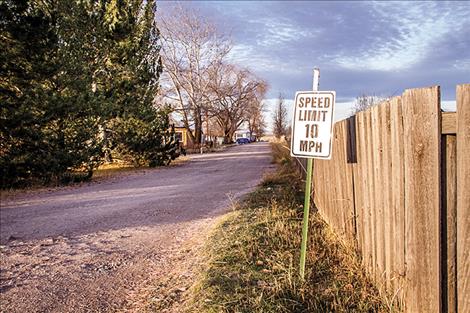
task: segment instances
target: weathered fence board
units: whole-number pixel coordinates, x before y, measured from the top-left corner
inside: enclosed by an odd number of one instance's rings
[[[470,312],[470,233],[469,229],[470,221],[470,84],[466,84],[457,86],[457,94],[456,98],[457,102],[457,177],[457,286],[458,308],[458,312]]]
[[[354,203],[353,180],[353,175],[351,163],[348,163],[347,152],[349,144],[347,140],[349,138],[348,133],[348,124],[346,119],[339,124],[339,130],[341,134],[340,140],[342,151],[337,152],[340,159],[339,176],[345,184],[342,187],[340,200],[338,201],[343,209],[342,222],[344,225],[344,232],[346,237],[350,240],[354,240],[355,231],[354,230]]]
[[[403,292],[405,272],[405,228],[404,183],[405,179],[404,168],[404,162],[403,158],[404,154],[403,140],[404,136],[403,131],[403,122],[401,102],[401,97],[396,97],[390,100],[391,105],[390,110],[391,144],[391,162],[392,166],[391,185],[391,203],[390,208],[392,212],[392,220],[393,246],[392,251],[393,259],[391,279],[393,286],[393,295],[396,294],[397,298],[403,302]]]
[[[390,102],[386,101],[383,105],[379,106],[381,113],[381,130],[380,134],[382,138],[382,155],[381,164],[383,179],[382,183],[383,193],[383,206],[382,213],[383,211],[384,237],[384,276],[385,288],[388,292],[391,286],[392,258],[393,253],[392,244],[393,239],[392,226],[392,210],[390,209],[391,205],[391,153],[392,149],[391,140],[390,109]]]
[[[368,199],[367,194],[367,180],[366,182],[367,172],[366,164],[367,157],[365,127],[365,112],[361,112],[356,115],[356,138],[357,164],[355,164],[355,170],[354,177],[356,181],[355,185],[359,187],[355,191],[355,195],[357,210],[357,224],[359,240],[359,246],[362,256],[363,265],[367,268],[369,267],[369,248],[370,244],[369,242],[370,238],[368,232],[369,227],[368,222],[368,216],[369,212],[367,203]]]
[[[372,127],[371,123],[372,119],[371,111],[368,109],[365,113],[365,129],[366,139],[369,144],[366,147],[366,167],[367,175],[368,203],[367,211],[369,212],[366,217],[368,226],[366,237],[367,235],[369,239],[368,255],[369,259],[368,263],[370,268],[370,271],[374,279],[376,270],[375,266],[376,262],[375,251],[376,240],[375,235],[375,223],[374,219],[375,215],[374,208],[375,208],[374,193],[374,173],[373,160],[372,153],[373,155],[372,136]]]
[[[382,151],[382,146],[380,132],[377,130],[381,129],[380,120],[380,113],[379,106],[374,106],[371,111],[372,117],[371,123],[372,143],[372,161],[374,182],[373,185],[373,192],[374,204],[372,210],[372,222],[374,226],[374,251],[375,261],[374,266],[376,270],[375,275],[376,282],[381,285],[382,281],[381,279],[384,269],[384,264],[383,249],[384,245],[383,226],[383,215],[382,210],[383,206],[382,201],[382,194],[383,190],[382,187],[383,181],[382,172],[380,166],[380,162]]]
[[[405,194],[406,256],[406,271],[407,283],[405,300],[408,312],[434,312],[440,308],[440,259],[439,248],[440,200],[440,150],[436,147],[440,147],[441,132],[440,123],[440,110],[439,87],[407,90],[403,96],[404,138],[405,166]]]
[[[441,117],[442,130],[442,134],[456,134],[456,112],[442,112]]]
[[[354,116],[346,119],[347,135],[346,141],[347,153],[347,157],[346,159],[351,177],[350,182],[350,193],[352,197],[352,213],[351,220],[353,229],[352,230],[352,238],[357,248],[359,247],[358,232],[357,222],[358,220],[357,204],[355,196],[356,196],[356,190],[361,188],[359,186],[355,186],[355,173],[357,170],[356,166],[357,164],[356,123],[356,117]]]
[[[457,312],[456,264],[457,228],[456,216],[457,210],[457,193],[456,165],[457,167],[456,135],[442,135],[442,181],[441,185],[442,191],[441,233],[441,243],[442,247],[441,256],[443,275],[442,287],[443,291],[443,312],[453,313]]]

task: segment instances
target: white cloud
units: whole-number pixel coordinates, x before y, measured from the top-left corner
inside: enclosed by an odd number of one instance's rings
[[[251,45],[240,43],[234,45],[229,55],[229,59],[240,66],[252,69],[256,72],[277,72],[285,74],[301,74],[301,70],[294,60],[282,60],[271,55]]]
[[[458,70],[461,70],[470,71],[470,59],[464,59],[460,60],[456,60],[453,64],[453,67]]]
[[[298,60],[287,58],[285,52],[295,46],[295,43],[303,40],[307,41],[313,39],[322,32],[318,30],[306,28],[295,24],[288,18],[276,17],[277,18],[266,17],[256,19],[255,23],[249,24],[246,26],[259,28],[258,34],[252,44],[244,43],[239,43],[235,44],[231,51],[230,56],[233,61],[240,65],[254,69],[255,71],[272,72],[279,72],[284,74],[297,75],[301,74],[302,72],[298,64]]]
[[[268,47],[275,47],[297,41],[307,39],[312,39],[319,35],[320,31],[306,28],[303,28],[293,24],[286,18],[282,19],[278,17],[276,18],[260,18],[257,22],[264,25],[264,31],[257,41],[257,45]]]
[[[461,31],[465,26],[468,20],[469,12],[468,8],[460,11],[454,8],[448,9],[431,2],[418,3],[412,2],[372,2],[372,8],[379,18],[387,22],[390,28],[396,31],[396,35],[391,38],[376,38],[368,46],[364,46],[359,55],[350,56],[346,55],[339,55],[336,61],[340,66],[350,69],[363,69],[389,71],[407,69],[423,60],[433,51],[433,47],[437,45],[450,34]]]

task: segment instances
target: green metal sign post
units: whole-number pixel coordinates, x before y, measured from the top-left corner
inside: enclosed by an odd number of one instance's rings
[[[306,181],[304,201],[303,223],[302,228],[302,236],[300,258],[300,276],[303,281],[305,277],[305,269],[306,255],[308,234],[309,214],[310,205],[311,189],[311,184],[313,168],[313,162],[312,158],[307,158],[307,166]],[[313,91],[318,91],[319,83],[320,71],[317,67],[313,71]]]
[[[306,253],[308,233],[309,213],[310,206],[311,186],[312,170],[313,166],[313,162],[310,157],[307,161],[307,171],[304,202],[303,222],[302,229],[301,253],[300,256],[300,275],[302,280],[304,280],[305,273],[305,269]]]

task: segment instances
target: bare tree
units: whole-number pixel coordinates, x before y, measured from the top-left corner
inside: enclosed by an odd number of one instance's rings
[[[211,91],[209,95],[211,99],[207,101],[213,103],[211,111],[221,129],[223,129],[224,137],[224,143],[231,143],[234,134],[247,119],[247,111],[252,103],[262,98],[266,90],[267,86],[266,82],[256,77],[246,69],[240,69],[233,65],[222,63],[213,74],[211,78]]]
[[[211,105],[210,100],[206,95],[209,91],[210,79],[210,74],[223,60],[230,50],[231,44],[223,35],[219,34],[213,24],[192,11],[188,11],[180,6],[176,6],[166,14],[161,15],[157,23],[161,33],[161,51],[163,67],[162,79],[162,88],[165,97],[173,106],[175,110],[181,117],[184,125],[193,143],[200,144],[202,140],[202,127],[203,117]]]
[[[273,114],[273,130],[274,136],[278,139],[279,139],[286,134],[287,122],[287,111],[285,106],[284,97],[282,93],[279,93],[279,95],[274,113]]]
[[[246,114],[246,120],[248,128],[250,134],[250,138],[253,138],[255,134],[258,139],[264,135],[266,125],[264,117],[265,106],[262,99],[265,93],[259,95],[262,97],[256,97],[249,103],[248,107],[245,112]]]
[[[353,109],[352,108],[352,113],[353,115],[359,112],[364,111],[371,107],[376,105],[385,100],[385,98],[376,96],[374,95],[369,95],[363,94],[357,97],[356,97]]]

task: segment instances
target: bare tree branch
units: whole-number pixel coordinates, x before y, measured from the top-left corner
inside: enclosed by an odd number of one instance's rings
[[[266,91],[267,87],[266,82],[256,77],[249,71],[245,69],[241,69],[231,64],[220,63],[215,69],[211,76],[210,92],[208,95],[212,104],[211,110],[224,134],[224,142],[228,143],[232,141],[234,133],[239,129],[242,124],[248,121],[250,107],[253,107],[255,103],[260,103]]]
[[[211,104],[207,95],[209,91],[210,75],[228,54],[231,48],[231,42],[222,35],[218,33],[214,25],[196,13],[185,9],[180,6],[175,6],[172,10],[161,16],[157,24],[161,32],[161,52],[163,65],[162,88],[167,98],[172,101],[173,106],[182,113],[184,125],[187,129],[193,143],[200,144],[202,140],[202,118],[204,111],[208,110]],[[190,129],[188,125],[194,125],[194,130]]]
[[[277,100],[276,108],[273,115],[273,121],[274,123],[273,128],[273,132],[276,138],[280,139],[281,137],[286,135],[287,119],[287,111],[285,107],[284,98],[283,94],[279,92],[278,102]]]

